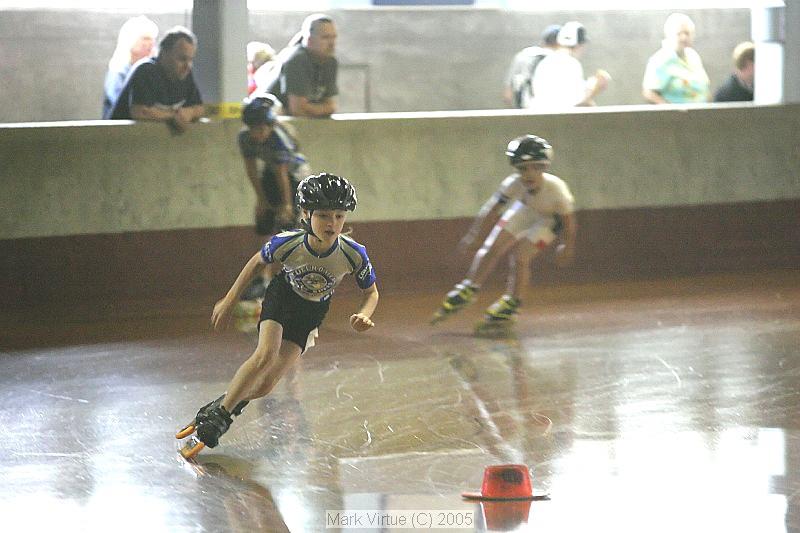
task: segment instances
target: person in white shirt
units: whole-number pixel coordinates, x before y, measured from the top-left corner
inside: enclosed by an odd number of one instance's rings
[[[532,88],[532,80],[536,69],[545,56],[558,48],[557,39],[561,26],[557,24],[550,24],[543,32],[541,38],[541,44],[527,47],[515,54],[506,76],[504,84],[503,99],[507,106],[517,108],[525,108],[533,95]]]
[[[681,13],[673,13],[667,19],[664,26],[664,38],[661,48],[648,59],[642,85],[642,95],[651,104],[679,104],[708,102],[710,98],[710,81],[699,54],[692,46],[696,28],[690,17]]]
[[[584,79],[583,68],[579,59],[583,54],[588,41],[586,28],[577,21],[569,21],[561,29],[557,37],[558,49],[545,57],[537,67],[532,83],[533,97],[526,107],[530,109],[549,110],[579,106],[596,106],[594,98],[607,88],[610,76],[607,72],[601,69],[588,79]]]
[[[552,146],[544,139],[533,135],[525,135],[512,140],[505,151],[515,172],[504,179],[496,193],[485,203],[467,234],[462,240],[461,247],[470,252],[475,250],[473,260],[466,277],[447,294],[430,323],[435,324],[460,310],[473,301],[475,294],[504,256],[510,256],[510,271],[508,276],[506,292],[485,310],[484,323],[510,324],[527,293],[531,261],[559,238],[560,244],[556,249],[558,264],[565,267],[574,260],[577,226],[574,214],[574,198],[565,182],[554,175],[547,173],[553,156]]]

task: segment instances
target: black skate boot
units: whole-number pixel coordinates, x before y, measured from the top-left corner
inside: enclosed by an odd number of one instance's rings
[[[471,284],[467,279],[460,283],[456,284],[452,290],[448,292],[442,303],[441,307],[433,316],[430,322],[432,325],[441,321],[462,309],[472,302],[474,296],[478,289]]]
[[[198,423],[196,433],[198,440],[210,448],[216,447],[219,443],[219,439],[230,427],[233,421],[232,415],[221,405],[210,408],[206,411],[205,415]]]
[[[193,433],[200,422],[202,420],[206,417],[209,410],[213,408],[221,405],[225,397],[225,393],[220,397],[200,408],[194,419],[177,433],[176,434],[176,439],[182,439]],[[231,412],[231,415],[238,417],[249,402],[244,400],[238,403]]]
[[[190,436],[180,450],[180,454],[186,459],[192,461],[204,447],[214,448],[218,445],[219,439],[230,427],[233,421],[231,414],[221,405],[217,405],[207,410],[198,422],[195,435]]]
[[[200,427],[207,423],[212,412],[216,418],[211,425],[219,425],[219,414],[217,410],[221,409],[230,419],[233,415],[238,417],[249,402],[244,400],[239,402],[229,415],[222,405],[225,395],[223,395],[202,407],[196,415],[194,420],[188,424],[176,434],[176,439],[183,439],[197,432],[197,436],[193,436],[181,447],[181,454],[185,458],[190,459],[197,455],[202,448],[206,446],[212,447],[216,446],[219,436],[227,430],[227,426],[217,437],[217,441],[212,445],[208,445],[200,436]],[[204,432],[210,431],[206,428]],[[230,422],[226,425],[230,427]]]

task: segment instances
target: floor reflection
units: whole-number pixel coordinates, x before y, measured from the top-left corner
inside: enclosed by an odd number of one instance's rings
[[[451,531],[727,531],[800,532],[800,273],[779,273],[772,276],[726,278],[726,283],[698,280],[696,290],[671,291],[668,283],[621,293],[618,288],[580,288],[594,297],[554,296],[522,318],[515,335],[501,340],[470,337],[471,311],[435,330],[419,322],[417,309],[436,307],[434,295],[399,295],[382,303],[381,328],[364,337],[348,334],[346,314],[335,307],[319,348],[309,353],[269,398],[251,403],[217,449],[201,452],[198,469],[188,469],[177,457],[173,433],[198,406],[219,395],[233,371],[252,349],[253,337],[234,331],[221,336],[199,334],[120,341],[118,330],[110,341],[8,350],[0,354],[0,422],[5,430],[0,456],[0,512],[9,531],[194,531],[356,531],[346,527],[326,528],[327,511],[387,511],[438,510],[471,513],[475,525]],[[520,462],[531,466],[535,494],[550,494],[551,500],[506,504],[464,502],[459,493],[480,486],[485,465]]]

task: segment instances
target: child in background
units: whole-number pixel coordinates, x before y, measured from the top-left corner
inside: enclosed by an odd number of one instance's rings
[[[574,258],[577,226],[574,215],[574,199],[568,187],[560,178],[545,172],[550,166],[553,156],[553,149],[547,141],[534,135],[526,135],[510,141],[506,153],[515,172],[504,179],[497,191],[483,206],[466,236],[462,239],[461,246],[470,251],[477,249],[466,277],[447,294],[440,308],[434,315],[431,323],[435,324],[458,311],[470,303],[481,286],[488,278],[500,258],[510,254],[510,269],[505,293],[485,310],[484,323],[476,329],[508,326],[513,320],[528,289],[531,262],[538,253],[547,248],[560,233],[562,243],[557,247],[558,263],[563,266],[571,263]]]

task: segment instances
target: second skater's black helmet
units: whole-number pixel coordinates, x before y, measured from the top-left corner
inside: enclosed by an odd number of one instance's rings
[[[317,175],[311,175],[303,179],[297,187],[297,201],[300,208],[310,211],[319,210],[337,210],[352,211],[356,209],[357,200],[355,189],[346,178],[327,173],[321,173]]]
[[[510,165],[515,166],[528,161],[542,161],[550,163],[553,157],[553,150],[551,145],[543,138],[533,135],[528,134],[514,139],[508,144],[505,154],[510,157]]]
[[[275,104],[275,99],[270,95],[260,95],[260,96],[245,98],[243,102],[242,115],[242,121],[248,126],[255,126],[265,124],[270,125],[274,124],[276,120],[275,113],[272,108]]]

